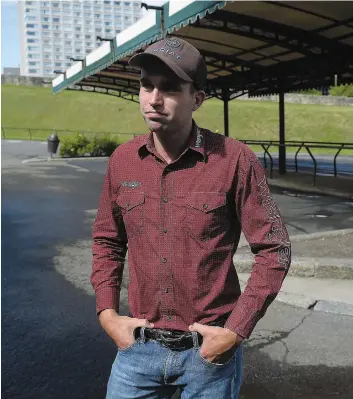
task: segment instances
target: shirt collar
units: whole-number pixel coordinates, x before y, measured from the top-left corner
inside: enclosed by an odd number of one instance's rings
[[[199,128],[196,124],[194,120],[193,122],[192,131],[190,136],[188,149],[190,149],[202,155],[202,158],[205,163],[206,160],[206,145],[205,134],[202,128]],[[155,154],[155,148],[153,138],[153,133],[145,134],[142,139],[138,149],[138,153],[141,159],[145,158],[148,154]]]

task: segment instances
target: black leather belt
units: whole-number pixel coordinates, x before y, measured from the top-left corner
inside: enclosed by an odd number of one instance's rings
[[[172,350],[179,351],[201,346],[203,341],[202,335],[196,332],[196,337],[192,332],[188,332],[179,330],[174,330],[151,328],[153,329],[144,328],[142,332],[142,328],[137,328],[135,331],[135,338],[138,339],[153,340],[159,343],[159,344]],[[229,315],[226,315],[214,322],[208,323],[206,324],[210,326],[214,326],[223,327]]]

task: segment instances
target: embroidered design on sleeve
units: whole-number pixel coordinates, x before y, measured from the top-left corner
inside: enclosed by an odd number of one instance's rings
[[[261,205],[265,208],[271,223],[271,231],[267,235],[267,240],[270,242],[279,242],[281,246],[278,252],[278,256],[279,264],[286,270],[289,268],[291,255],[289,237],[281,217],[277,206],[275,202],[270,193],[269,188],[266,181],[265,175],[262,180],[258,184],[260,191],[260,195],[262,199]]]

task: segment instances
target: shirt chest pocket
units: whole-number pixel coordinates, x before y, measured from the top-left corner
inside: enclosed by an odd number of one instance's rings
[[[138,235],[142,234],[144,226],[144,218],[145,198],[145,194],[142,192],[123,192],[118,195],[116,202],[120,207],[124,223],[128,238],[130,239]]]
[[[225,232],[229,227],[229,221],[227,209],[227,199],[225,193],[205,192],[192,192],[186,199],[186,221],[185,225],[188,234],[201,241],[206,241],[216,237]]]

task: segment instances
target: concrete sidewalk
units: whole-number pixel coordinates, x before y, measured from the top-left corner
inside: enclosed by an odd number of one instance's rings
[[[285,279],[281,290],[276,299],[276,301],[303,308],[337,314],[345,315],[353,317],[353,280],[329,279],[323,279],[303,277],[297,277],[288,275]],[[250,273],[238,273],[242,289],[245,289]]]
[[[276,187],[284,189],[299,191],[305,193],[327,195],[344,198],[349,200],[353,200],[353,178],[344,176],[325,176],[317,175],[315,185],[313,185],[313,173],[293,172],[288,172],[284,175],[280,175],[277,170],[273,170],[273,177],[269,178],[269,172],[267,169],[268,182],[270,187]]]

